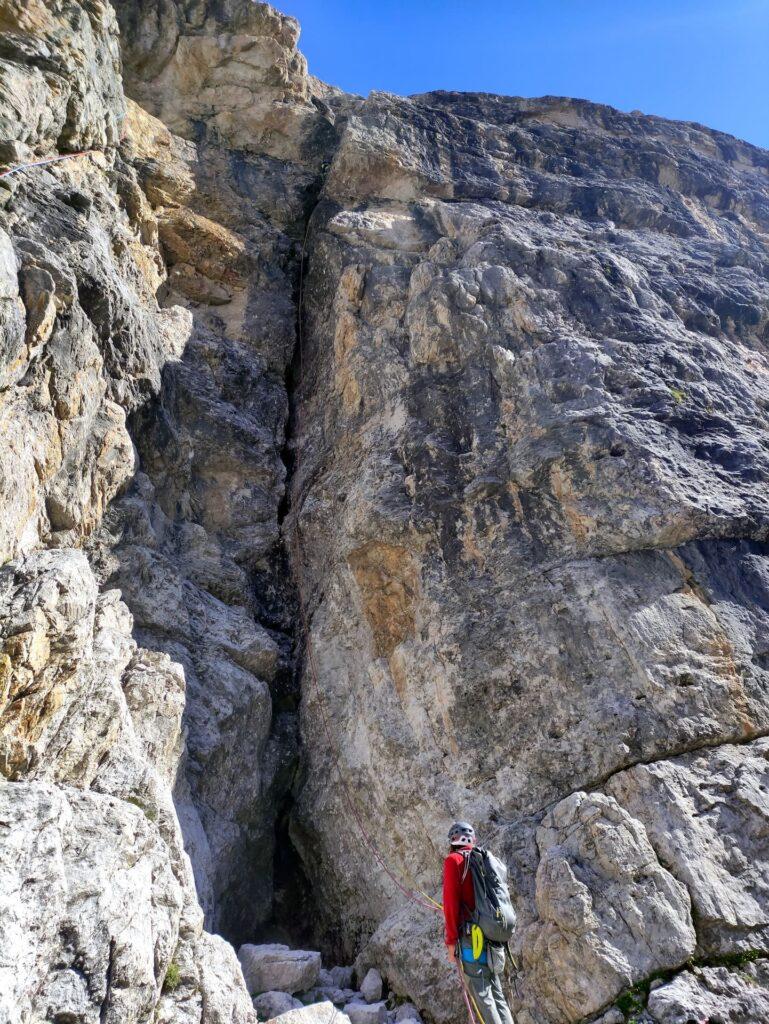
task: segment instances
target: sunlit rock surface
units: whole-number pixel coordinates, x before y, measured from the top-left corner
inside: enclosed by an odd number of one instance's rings
[[[312,220],[291,518],[295,567],[311,618],[311,636],[325,716],[306,667],[302,727],[307,768],[295,825],[329,928],[339,921],[351,947],[375,930],[362,961],[380,963],[420,1005],[450,1019],[439,924],[403,901],[354,835],[340,846],[338,821],[348,821],[342,775],[367,831],[407,885],[435,892],[441,839],[452,817],[470,818],[510,860],[520,917],[516,1009],[523,1024],[583,1020],[658,969],[675,970],[693,953],[765,947],[766,760],[757,739],[769,728],[766,626],[768,599],[766,357],[769,290],[766,273],[768,155],[717,133],[568,100],[529,101],[440,93],[406,100],[375,93],[348,117]],[[593,807],[584,790],[612,797],[565,828],[547,823],[576,800]],[[715,770],[723,812],[708,813]]]
[[[723,134],[577,101],[455,94],[346,96],[308,76],[294,20],[251,0],[65,0],[0,2],[0,157],[4,168],[59,153],[92,153],[0,178],[0,1017],[9,1021],[241,1024],[257,1019],[231,943],[291,942],[382,973],[386,992],[409,998],[429,1022],[459,1020],[460,993],[446,963],[438,916],[408,902],[369,852],[373,841],[404,886],[436,896],[447,823],[468,817],[508,863],[520,922],[511,992],[518,1024],[617,1023],[632,1013],[665,1024],[708,1015],[741,1024],[765,1017],[769,911],[768,511],[769,155]]]

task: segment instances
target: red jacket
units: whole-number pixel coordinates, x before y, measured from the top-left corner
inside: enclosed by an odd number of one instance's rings
[[[465,866],[465,858],[462,853],[452,852],[445,858],[443,872],[443,908],[445,923],[445,941],[447,945],[455,945],[459,938],[460,927],[468,918],[469,914],[475,907],[474,891],[471,873],[468,869],[463,881],[462,876]]]

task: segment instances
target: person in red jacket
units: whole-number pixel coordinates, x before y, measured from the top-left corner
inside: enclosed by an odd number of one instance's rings
[[[480,1019],[478,1024],[515,1024],[502,989],[501,978],[504,971],[504,949],[488,942],[471,920],[475,905],[475,897],[468,857],[477,842],[473,826],[465,822],[455,822],[449,831],[450,850],[444,862],[443,875],[443,909],[445,925],[445,942],[449,959],[454,963],[460,956],[462,969],[469,990],[474,1011]]]

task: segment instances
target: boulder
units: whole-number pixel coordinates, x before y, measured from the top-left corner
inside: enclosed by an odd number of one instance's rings
[[[569,1020],[579,1020],[584,1006],[595,1014],[613,1001],[624,988],[657,971],[680,967],[694,952],[696,943],[688,890],[659,863],[643,825],[629,815],[614,799],[603,794],[575,793],[559,803],[545,816],[535,835],[541,857],[535,878],[537,919],[525,928],[520,937],[522,961],[528,976],[523,985],[536,986],[536,1000],[547,1008],[553,1021],[558,1021],[561,1006],[567,1009]],[[567,964],[581,964],[581,970],[566,970]]]
[[[272,1019],[279,1021],[283,1024],[333,1024],[351,1024],[348,1017],[331,1003],[326,1001],[295,1009],[290,1010]]]
[[[308,1004],[326,1001],[330,1001],[336,1005],[341,1006],[353,1000],[356,994],[352,989],[343,989],[333,985],[320,985],[302,994],[302,999],[304,1004]]]
[[[369,1003],[365,1002],[354,1001],[344,1005],[344,1013],[349,1019],[352,1024],[384,1024],[387,1018],[387,1010],[385,1002],[381,1001]]]
[[[625,1016],[618,1008],[612,1008],[596,1020],[594,1024],[625,1024]]]
[[[333,984],[343,989],[351,989],[353,985],[354,970],[353,966],[333,966],[328,973],[332,980]]]
[[[366,974],[361,984],[360,989],[362,995],[367,1003],[375,1003],[381,1000],[383,988],[383,980],[378,970],[371,968]]]
[[[651,992],[648,1002],[648,1013],[657,1024],[686,1024],[690,1021],[712,1021],[721,1024],[751,1024],[769,1020],[769,967],[766,960],[760,960],[755,963],[743,963],[734,971],[725,967],[707,968],[683,972]]]
[[[416,1007],[411,1002],[405,1002],[396,1008],[394,1018],[397,1023],[408,1021],[416,1021],[421,1024],[421,1017]]]
[[[239,948],[238,956],[248,991],[252,995],[274,991],[278,991],[292,994],[308,990],[314,987],[320,970],[321,957],[319,952],[299,950],[293,950],[282,944],[273,943],[261,945],[245,944]]]
[[[302,1009],[303,1003],[290,994],[282,991],[268,991],[260,994],[253,999],[253,1006],[261,1020],[268,1020],[284,1014],[291,1010]]]
[[[105,990],[89,991],[84,978],[106,977],[109,963],[126,983],[112,996],[117,1019],[135,1024],[142,1016],[143,992],[157,998],[157,963],[164,975],[176,951],[184,897],[169,860],[168,851],[154,824],[134,805],[102,794],[44,783],[0,783],[0,891],[3,895],[0,916],[0,1021],[63,1019],[97,1021],[99,1004],[105,997]],[[110,943],[111,928],[119,921],[123,923],[123,937]]]
[[[687,888],[698,925],[698,943],[701,954],[719,956],[739,945],[743,948],[765,947],[769,939],[769,860],[767,856],[766,831],[769,803],[765,795],[768,780],[769,739],[763,738],[749,744],[725,745],[646,765],[638,765],[611,778],[606,790],[634,817],[641,822],[661,862]]]

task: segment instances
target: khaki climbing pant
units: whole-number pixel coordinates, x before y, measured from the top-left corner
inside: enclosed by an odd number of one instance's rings
[[[504,971],[504,949],[494,950],[487,945],[486,947],[491,967],[484,964],[469,963],[463,960],[462,967],[469,991],[474,1012],[482,1018],[481,1024],[515,1024],[502,987],[502,979]]]

